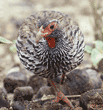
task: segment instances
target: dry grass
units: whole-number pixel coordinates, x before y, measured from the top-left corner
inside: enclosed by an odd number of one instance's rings
[[[89,0],[91,6],[92,12],[94,19],[94,27],[93,25],[94,32],[95,40],[102,40],[103,42],[103,7],[102,9],[103,5],[102,7],[103,3],[103,1],[101,0],[94,0],[96,1],[92,0]]]

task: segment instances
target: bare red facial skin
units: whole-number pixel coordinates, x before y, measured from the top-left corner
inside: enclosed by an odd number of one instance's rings
[[[45,37],[48,43],[48,46],[52,48],[56,47],[55,46],[55,38],[47,37],[46,36],[51,34],[54,30],[55,28],[59,28],[57,26],[57,23],[53,22],[49,24],[44,30],[45,31],[40,31],[43,33],[47,33],[41,36]],[[54,29],[50,29],[51,24],[52,25],[54,25]]]

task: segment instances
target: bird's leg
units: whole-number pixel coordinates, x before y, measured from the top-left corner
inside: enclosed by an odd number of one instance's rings
[[[48,79],[49,82],[53,88],[57,93],[56,99],[52,101],[55,102],[59,102],[61,100],[67,104],[70,108],[74,108],[74,107],[68,98],[59,90],[51,79]]]
[[[65,74],[62,74],[62,75],[61,79],[60,84],[64,84],[63,83],[65,77]]]

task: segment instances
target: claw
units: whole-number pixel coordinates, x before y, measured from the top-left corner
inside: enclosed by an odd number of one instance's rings
[[[53,102],[59,102],[61,100],[65,102],[70,108],[74,108],[74,107],[70,101],[69,101],[67,97],[65,97],[65,95],[61,92],[57,92],[57,98],[51,102],[55,103]]]

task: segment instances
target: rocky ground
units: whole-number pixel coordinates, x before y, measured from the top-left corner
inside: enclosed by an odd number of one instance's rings
[[[11,52],[9,48],[11,44],[6,45],[4,44],[0,46],[0,91],[1,95],[3,93],[7,101],[3,104],[5,105],[6,102],[7,106],[6,107],[10,106],[14,107],[15,110],[15,106],[19,106],[17,110],[21,110],[25,109],[29,110],[31,108],[41,110],[43,110],[42,106],[43,108],[44,106],[45,110],[49,110],[48,106],[51,106],[51,110],[57,107],[57,110],[69,110],[69,108],[64,104],[62,102],[57,104],[50,105],[48,104],[52,104],[48,101],[38,101],[37,99],[40,98],[45,94],[50,95],[54,95],[54,93],[49,91],[52,91],[51,90],[50,85],[48,85],[48,83],[46,79],[32,77],[33,74],[24,69],[20,62],[18,57],[16,53]],[[20,26],[25,18],[26,18],[35,12],[45,10],[53,10],[68,14],[78,23],[84,35],[85,40],[85,44],[92,45],[93,41],[95,40],[94,37],[94,32],[93,30],[94,20],[89,0],[82,1],[84,0],[56,0],[58,1],[52,0],[53,1],[47,0],[14,0],[16,1],[11,0],[7,1],[8,0],[1,0],[0,3],[0,36],[8,39],[12,41],[17,39],[17,34]],[[86,78],[82,77],[84,79],[80,79],[76,80],[75,78],[76,84],[74,84],[72,88],[68,85],[68,90],[65,89],[67,86],[60,86],[61,91],[63,91],[63,89],[66,95],[70,94],[71,95],[82,95],[70,100],[74,103],[75,107],[75,110],[86,110],[83,107],[89,110],[102,110],[103,108],[103,104],[102,104],[98,102],[103,102],[103,90],[101,89],[102,85],[102,80],[101,75],[95,72],[90,69],[85,70],[85,68],[92,68],[92,64],[90,56],[86,52],[85,54],[83,63],[79,66],[78,65],[77,69],[82,69],[78,71],[74,71],[74,75],[75,77],[77,72],[80,77],[82,73],[85,77],[86,74]],[[28,96],[30,100],[26,101],[23,101],[23,103],[20,102],[22,99],[17,97],[18,92],[18,90],[22,97],[23,96],[23,100],[25,100],[24,96]],[[70,78],[74,76],[68,75],[67,79],[66,79],[64,84],[67,85]],[[97,89],[99,90],[94,90],[87,92],[89,93],[83,93],[85,92],[92,89]],[[34,102],[27,102],[29,101],[34,100],[32,99],[36,99]],[[26,90],[25,88],[19,88],[22,86],[26,86]],[[81,86],[76,86],[80,83],[82,81]],[[42,83],[37,83],[38,80],[42,81],[40,82]],[[43,93],[44,89],[48,91]],[[1,88],[5,87],[6,91]],[[79,87],[83,87],[82,91]],[[1,109],[3,110],[7,108],[0,108]],[[13,104],[12,100],[16,102]],[[87,83],[82,82],[83,80]],[[87,97],[92,97],[88,99]],[[94,100],[98,100],[94,102],[93,103]],[[20,91],[24,91],[23,93]],[[8,107],[11,109],[13,108]],[[13,72],[16,71],[16,73]],[[93,77],[93,79],[90,78]],[[10,101],[8,101],[9,98]],[[20,74],[22,75],[17,75]],[[58,86],[58,81],[57,84]],[[14,95],[13,93],[14,90]],[[79,99],[77,98],[80,97]]]

